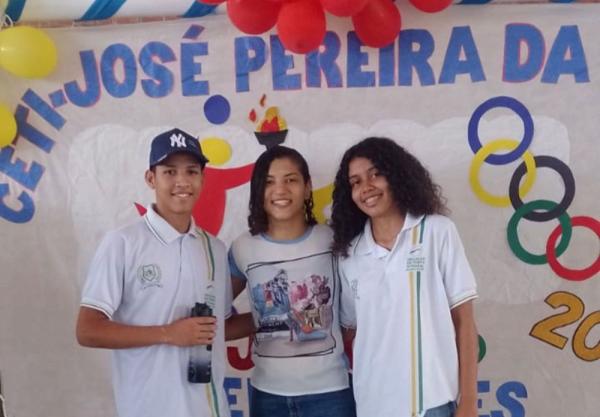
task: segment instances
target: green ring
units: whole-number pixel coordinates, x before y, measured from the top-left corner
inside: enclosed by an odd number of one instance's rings
[[[524,249],[519,240],[517,232],[517,227],[520,220],[527,214],[537,209],[550,210],[554,209],[558,204],[548,200],[534,200],[518,208],[512,216],[507,225],[507,237],[508,243],[513,253],[520,259],[528,264],[537,265],[547,264],[547,257],[545,253],[540,255],[533,254]],[[562,227],[562,237],[556,249],[557,257],[563,254],[569,244],[572,233],[572,228],[570,216],[565,212],[558,217],[559,222]]]

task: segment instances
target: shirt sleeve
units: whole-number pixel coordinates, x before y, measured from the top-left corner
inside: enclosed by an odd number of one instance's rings
[[[465,253],[463,245],[457,230],[454,224],[450,222],[445,234],[444,234],[440,256],[440,268],[442,275],[448,303],[451,309],[477,297],[477,291],[475,278]]]
[[[232,276],[242,280],[246,282],[247,278],[244,273],[240,271],[235,259],[232,248],[230,248],[228,252],[228,262],[231,275]]]
[[[123,293],[125,264],[124,258],[125,250],[125,245],[124,238],[116,232],[110,232],[105,237],[100,244],[91,263],[82,292],[81,305],[101,311],[110,319],[121,303]]]
[[[352,329],[356,328],[356,319],[355,304],[356,290],[348,279],[344,271],[343,263],[339,257],[336,260],[336,274],[341,285],[340,296],[340,323],[342,327]]]
[[[230,317],[232,313],[232,292],[230,274],[225,243],[213,236],[210,236],[210,243],[213,248],[215,258],[215,272],[214,283],[218,289],[215,292],[217,297],[215,301],[216,306],[223,306],[223,318],[226,319]],[[220,311],[218,307],[215,310]]]

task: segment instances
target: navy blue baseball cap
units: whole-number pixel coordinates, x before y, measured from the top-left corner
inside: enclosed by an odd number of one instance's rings
[[[149,161],[150,168],[159,164],[171,155],[177,153],[189,153],[195,157],[203,168],[209,161],[203,153],[199,142],[195,137],[177,128],[175,128],[158,135],[152,140]]]

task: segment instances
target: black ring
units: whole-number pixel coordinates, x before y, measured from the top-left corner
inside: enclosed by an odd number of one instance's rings
[[[565,213],[574,198],[575,192],[575,181],[572,173],[568,166],[563,161],[551,156],[542,155],[534,157],[536,167],[546,167],[554,169],[562,178],[565,188],[565,192],[563,197],[556,207],[548,211],[533,211],[523,216],[525,218],[532,221],[543,222],[554,219]],[[524,204],[520,197],[518,188],[521,180],[526,172],[526,167],[524,162],[517,167],[512,176],[509,187],[509,197],[512,205],[516,211]]]

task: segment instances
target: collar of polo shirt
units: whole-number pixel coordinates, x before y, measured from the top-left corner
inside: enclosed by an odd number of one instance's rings
[[[357,255],[367,255],[377,251],[379,246],[375,241],[372,234],[370,219],[367,219],[364,229],[360,236],[358,237],[358,241],[353,252]],[[406,230],[410,230],[415,226],[423,219],[424,215],[415,216],[407,212],[403,226],[399,234]]]
[[[154,206],[150,205],[144,217],[147,225],[156,237],[164,244],[169,244],[183,235],[178,231],[156,212]],[[190,228],[185,234],[195,237],[197,237],[196,226],[192,217],[191,219]]]

